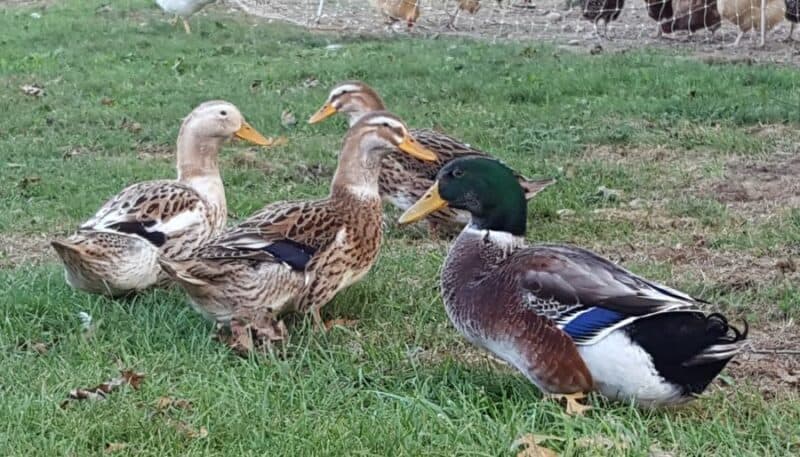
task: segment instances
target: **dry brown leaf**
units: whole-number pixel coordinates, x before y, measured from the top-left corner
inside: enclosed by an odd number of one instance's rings
[[[563,441],[563,439],[555,436],[546,435],[526,434],[515,440],[512,445],[512,449],[516,449],[523,446],[525,447],[517,454],[517,457],[558,457],[558,454],[554,451],[548,448],[541,446],[540,443],[550,440]]]
[[[358,324],[358,320],[346,319],[338,318],[340,319],[334,319],[324,322],[324,326],[326,330],[330,330],[334,327],[353,327]]]
[[[37,97],[41,97],[45,95],[45,89],[41,85],[35,84],[30,84],[28,85],[24,85],[20,87],[23,93],[27,95]]]
[[[125,385],[130,385],[134,390],[138,389],[145,376],[143,373],[135,372],[131,370],[122,370],[121,375],[117,377],[91,388],[77,388],[70,391],[67,399],[60,404],[61,408],[66,408],[70,401],[93,400],[105,400],[110,393]]]
[[[156,408],[159,410],[164,410],[172,408],[179,409],[192,409],[192,402],[184,399],[178,399],[170,397],[159,397],[156,403]]]
[[[187,437],[193,439],[202,439],[208,437],[208,429],[204,426],[197,428],[190,424],[186,422],[169,418],[167,418],[167,423],[178,431],[183,434]]]
[[[287,137],[283,136],[281,136],[274,138],[272,137],[268,138],[268,146],[272,147],[276,147],[285,145],[289,142]]]
[[[114,99],[113,99],[109,97],[102,97],[100,101],[101,104],[107,106],[112,106],[114,103]]]
[[[126,443],[110,442],[112,443],[106,443],[105,447],[104,448],[104,453],[112,453],[120,451],[126,449],[129,445]]]
[[[26,351],[35,352],[41,355],[47,353],[49,349],[47,344],[43,342],[36,342],[26,341],[21,343],[17,346],[19,350]]]
[[[129,120],[126,118],[124,118],[120,125],[121,128],[135,134],[141,132],[142,128],[141,124],[137,122]]]

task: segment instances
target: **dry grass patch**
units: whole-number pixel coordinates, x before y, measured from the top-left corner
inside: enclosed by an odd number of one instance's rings
[[[33,265],[55,261],[57,257],[49,244],[52,237],[46,234],[21,234],[7,233],[5,234],[0,234],[0,268],[12,268],[19,267],[23,265]]]

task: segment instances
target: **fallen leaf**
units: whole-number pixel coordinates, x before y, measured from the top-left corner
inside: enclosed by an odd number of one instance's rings
[[[304,87],[309,88],[313,88],[318,86],[320,82],[317,78],[313,77],[308,77],[310,78],[305,79],[303,83]]]
[[[126,118],[124,118],[120,125],[120,127],[134,134],[139,133],[142,129],[142,125],[137,122],[131,121]]]
[[[541,443],[550,440],[563,441],[563,439],[558,437],[547,435],[526,434],[515,440],[512,445],[512,449],[516,449],[525,446],[517,455],[517,457],[558,457],[558,455],[555,451],[539,445]]]
[[[23,93],[27,95],[37,97],[41,97],[45,95],[45,88],[37,84],[30,84],[28,85],[24,85],[20,87]]]
[[[202,439],[208,437],[208,429],[204,426],[197,428],[186,422],[173,419],[167,417],[167,423],[175,429],[189,438],[196,439]]]
[[[358,322],[358,320],[344,319],[340,318],[338,319],[334,319],[324,322],[324,326],[326,330],[330,330],[334,327],[354,327]]]
[[[292,112],[288,110],[284,110],[281,114],[281,124],[286,128],[290,128],[294,126],[297,122],[296,118]]]
[[[674,454],[664,451],[661,449],[656,445],[652,445],[649,449],[648,453],[648,457],[675,457]]]
[[[615,201],[621,199],[622,195],[622,191],[617,189],[608,188],[604,186],[599,186],[596,191],[596,194],[606,200],[610,200]]]
[[[114,99],[107,97],[102,97],[100,101],[101,104],[107,106],[112,106],[114,103]]]
[[[276,147],[281,146],[288,144],[289,141],[287,137],[283,136],[278,136],[280,137],[274,138],[272,137],[268,138],[268,146],[272,147]]]
[[[17,345],[18,350],[26,351],[35,352],[41,355],[47,353],[49,348],[47,344],[42,342],[36,342],[26,341]]]
[[[127,443],[121,443],[114,442],[110,443],[106,443],[104,450],[105,453],[112,453],[120,451],[125,449],[129,446],[128,445]]]
[[[159,410],[166,410],[171,408],[180,409],[191,409],[193,404],[189,401],[184,399],[177,399],[170,397],[160,397],[157,401],[156,408]]]
[[[60,404],[61,408],[66,408],[70,401],[95,400],[105,400],[110,393],[125,385],[130,385],[134,390],[138,389],[145,375],[131,370],[123,370],[120,376],[100,384],[94,387],[85,389],[83,388],[77,388],[70,391],[67,399]]]

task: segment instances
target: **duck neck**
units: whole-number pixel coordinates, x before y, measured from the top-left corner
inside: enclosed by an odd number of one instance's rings
[[[218,162],[218,155],[224,140],[223,138],[203,137],[192,132],[190,127],[184,126],[179,134],[177,146],[177,165],[178,181],[191,187],[204,197],[214,210],[218,224],[224,226],[227,214],[226,199]]]
[[[380,199],[378,183],[382,154],[372,151],[379,145],[373,144],[367,139],[350,135],[346,138],[341,152],[336,170],[331,185],[331,196],[348,195],[357,199],[372,202]]]

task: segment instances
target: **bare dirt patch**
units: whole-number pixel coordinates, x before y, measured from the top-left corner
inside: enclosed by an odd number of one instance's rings
[[[750,331],[749,346],[728,365],[728,372],[735,380],[753,385],[764,395],[771,398],[783,393],[791,393],[795,395],[800,391],[800,333],[795,322],[789,321],[772,324],[764,328]]]
[[[707,186],[701,186],[700,191],[711,196],[734,212],[747,216],[758,216],[775,213],[792,208],[800,208],[800,154],[795,152],[777,154],[765,160],[738,157],[733,159],[727,164],[724,178]]]
[[[456,0],[432,0],[419,2],[421,13],[415,27],[409,32],[404,21],[387,26],[383,17],[365,0],[325,0],[321,15],[317,23],[318,0],[227,0],[227,4],[263,19],[284,21],[314,29],[353,34],[407,34],[431,37],[442,36],[466,36],[495,41],[508,40],[549,42],[574,51],[595,54],[605,52],[625,52],[632,49],[653,48],[682,51],[702,57],[709,64],[770,62],[795,65],[800,65],[800,43],[784,43],[779,41],[788,35],[788,22],[783,22],[768,34],[765,48],[757,48],[758,41],[752,34],[737,47],[732,46],[739,29],[724,20],[720,29],[713,35],[703,31],[690,35],[685,32],[679,32],[670,37],[654,38],[657,23],[648,17],[644,2],[627,2],[618,20],[611,23],[609,34],[612,40],[599,40],[593,33],[591,23],[583,19],[579,1],[570,2],[577,7],[567,9],[567,0],[536,0],[528,3],[522,0],[480,2],[480,9],[474,14],[460,13],[454,31],[446,27],[456,9]]]
[[[52,262],[56,260],[56,256],[49,243],[52,238],[50,235],[42,234],[0,234],[0,269],[19,267],[24,264],[29,265],[34,265],[48,262]]]

